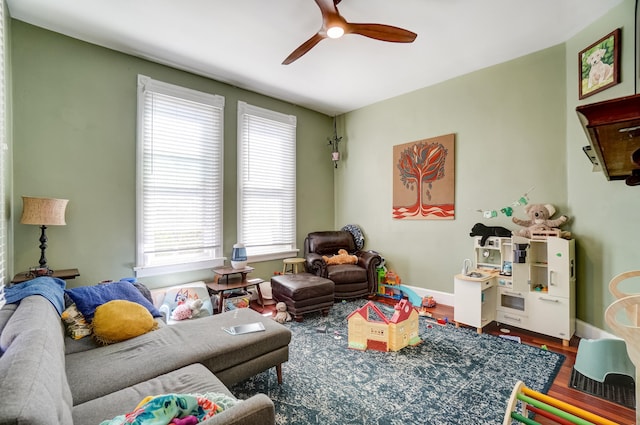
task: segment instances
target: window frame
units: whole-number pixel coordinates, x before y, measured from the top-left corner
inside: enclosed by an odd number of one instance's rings
[[[224,173],[223,163],[224,157],[224,97],[198,91],[156,80],[144,75],[138,75],[137,96],[138,103],[137,114],[136,165],[136,263],[134,270],[137,277],[143,277],[198,270],[216,267],[224,264],[223,243],[223,207]],[[145,207],[144,198],[144,177],[145,119],[145,95],[148,91],[177,98],[183,101],[189,101],[208,105],[219,110],[219,121],[214,132],[216,145],[214,149],[217,156],[217,164],[213,167],[218,171],[213,178],[219,182],[215,190],[217,200],[215,209],[220,213],[213,218],[219,233],[215,238],[220,243],[212,248],[212,254],[210,258],[184,262],[162,263],[156,263],[148,261],[145,251],[144,230]]]
[[[238,101],[237,126],[237,211],[237,241],[246,245],[249,262],[254,262],[274,260],[297,256],[299,250],[297,246],[297,207],[296,184],[296,156],[297,134],[297,117],[252,105],[242,101]],[[290,144],[291,164],[293,171],[288,186],[292,200],[291,205],[292,209],[291,214],[293,218],[290,224],[291,238],[283,249],[273,251],[265,253],[252,253],[252,246],[244,240],[243,215],[243,196],[244,184],[243,175],[245,166],[244,147],[244,137],[245,115],[252,115],[267,120],[276,122],[282,125],[288,125],[292,127],[292,139],[285,142]]]

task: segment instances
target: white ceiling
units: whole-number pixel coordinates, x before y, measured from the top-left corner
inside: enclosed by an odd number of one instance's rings
[[[383,42],[351,34],[337,40],[325,39],[294,64],[280,65],[285,57],[317,31],[321,24],[320,10],[313,0],[7,0],[10,13],[13,18],[96,44],[185,70],[296,104],[333,116],[564,42],[623,0],[343,0],[338,7],[342,16],[349,22],[378,23],[401,27],[418,33],[416,41],[408,45]]]

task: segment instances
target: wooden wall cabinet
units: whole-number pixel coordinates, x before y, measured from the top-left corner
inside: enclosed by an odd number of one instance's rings
[[[608,180],[628,179],[635,171],[640,169],[640,94],[634,95],[576,107],[577,114],[589,140],[598,162]]]

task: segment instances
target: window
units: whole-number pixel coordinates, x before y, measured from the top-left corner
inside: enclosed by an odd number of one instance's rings
[[[251,261],[275,259],[296,255],[296,184],[295,152],[296,144],[296,117],[275,112],[239,102],[238,107],[238,242],[244,243]]]
[[[4,303],[3,288],[8,276],[7,263],[8,240],[7,231],[8,224],[5,206],[7,203],[6,192],[8,177],[8,165],[7,154],[8,146],[6,138],[7,134],[6,123],[6,93],[5,67],[4,63],[5,53],[5,9],[4,1],[0,0],[0,308]]]
[[[182,271],[203,269],[223,264],[222,254],[223,118],[224,98],[156,81],[144,76],[138,76],[137,206],[137,259],[136,276],[140,277]]]

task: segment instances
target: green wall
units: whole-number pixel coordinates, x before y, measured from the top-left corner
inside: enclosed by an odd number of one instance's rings
[[[617,27],[623,27],[623,83],[587,100],[593,101],[633,94],[633,1],[628,0],[566,43],[348,113],[344,118],[345,162],[336,175],[336,227],[351,221],[360,224],[367,236],[367,248],[380,251],[387,261],[387,266],[397,272],[406,284],[449,293],[453,293],[453,275],[459,272],[464,258],[474,258],[469,230],[477,222],[515,230],[520,228],[502,214],[493,219],[486,219],[476,210],[496,210],[509,205],[532,187],[530,202],[555,204],[558,213],[570,216],[573,220],[563,228],[573,231],[577,243],[578,281],[577,316],[584,321],[604,329],[603,312],[610,302],[606,284],[615,274],[638,267],[636,238],[640,230],[637,215],[640,205],[640,193],[621,182],[607,182],[602,173],[592,173],[590,164],[580,147],[588,143],[575,113],[577,94],[577,53]],[[455,132],[455,195],[456,217],[453,221],[392,220],[392,146]],[[516,207],[513,215],[526,219],[522,208]]]
[[[65,198],[70,200],[67,210],[67,227],[48,227],[49,247],[46,255],[51,266],[59,269],[77,267],[81,273],[80,278],[68,282],[70,286],[94,284],[101,280],[132,276],[135,259],[135,182],[136,93],[137,75],[143,74],[158,80],[225,96],[224,195],[224,251],[229,257],[232,245],[236,240],[236,113],[238,100],[297,116],[297,223],[298,247],[302,248],[303,237],[310,231],[332,228],[333,222],[333,168],[325,138],[332,134],[332,119],[328,116],[225,84],[90,44],[14,20],[12,26],[13,111],[14,115],[13,156],[13,222],[15,227],[14,266],[16,272],[37,264],[39,228],[18,223],[22,207],[21,195]],[[211,270],[144,279],[151,287],[212,278]],[[281,260],[255,264],[254,276],[266,279],[282,267]]]
[[[337,223],[357,221],[368,235],[368,248],[380,251],[387,261],[387,265],[401,276],[403,283],[445,292],[453,292],[453,276],[460,271],[464,258],[472,258],[473,252],[470,230],[477,221],[493,226],[517,228],[504,214],[487,221],[477,210],[498,210],[519,198],[532,187],[531,201],[555,204],[562,213],[571,214],[567,202],[564,142],[565,111],[564,106],[564,46],[558,46],[463,76],[349,113],[345,116],[347,163],[337,175]],[[455,220],[392,220],[392,183],[396,170],[392,161],[392,146],[455,132]],[[516,208],[514,215],[525,218],[521,208]],[[363,183],[367,181],[368,191],[362,191]],[[356,188],[351,181],[360,182]]]
[[[634,94],[638,76],[634,63],[637,59],[634,54],[638,47],[634,40],[634,0],[625,0],[621,5],[615,8],[607,15],[571,39],[566,44],[567,65],[566,70],[567,89],[565,102],[567,118],[566,133],[569,202],[576,216],[573,227],[577,240],[577,276],[580,283],[577,309],[579,317],[587,322],[604,329],[604,311],[613,300],[608,290],[608,283],[616,274],[640,268],[638,241],[640,234],[640,223],[638,219],[640,208],[640,192],[637,187],[627,187],[623,181],[607,181],[602,172],[592,172],[592,166],[581,151],[582,146],[587,145],[588,141],[575,112],[576,106]],[[578,99],[578,52],[616,29],[621,27],[621,83],[580,101]],[[638,279],[634,284],[640,283]]]

